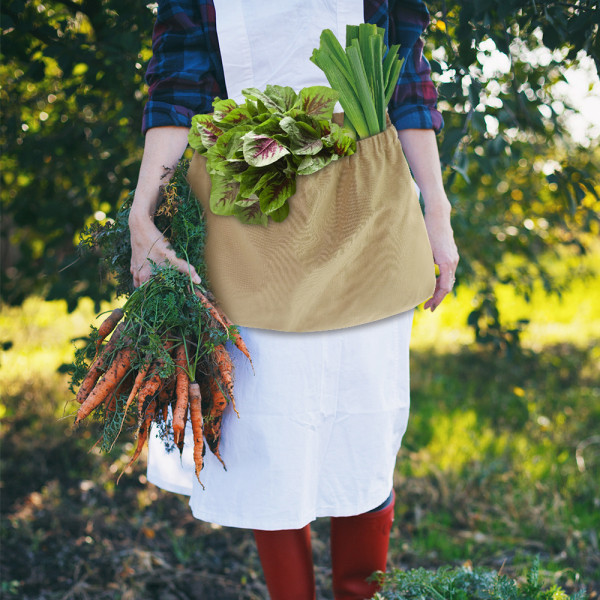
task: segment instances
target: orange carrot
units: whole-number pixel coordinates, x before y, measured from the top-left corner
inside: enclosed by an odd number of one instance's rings
[[[111,313],[103,322],[100,326],[98,330],[98,339],[96,343],[96,354],[104,340],[115,328],[118,323],[124,315],[124,311],[120,308],[115,308]]]
[[[80,405],[75,422],[75,425],[85,418],[113,392],[129,370],[134,352],[131,348],[125,348],[118,353],[113,362],[102,378],[96,385],[85,401]]]
[[[152,363],[148,372],[150,375],[143,384],[138,393],[138,418],[141,423],[143,415],[147,408],[148,404],[153,397],[160,392],[166,383],[161,377],[159,373],[160,370],[164,364],[163,358],[159,358]],[[164,347],[167,352],[169,351],[172,345],[172,341],[166,340],[164,343]]]
[[[106,369],[105,360],[113,350],[123,331],[125,325],[122,323],[118,325],[109,341],[100,353],[96,352],[96,356],[91,364],[85,377],[81,384],[76,397],[76,401],[82,404],[91,392],[102,374]]]
[[[214,350],[214,354],[221,379],[222,382],[226,389],[232,404],[232,406],[238,417],[240,416],[235,406],[233,376],[232,374],[233,370],[233,364],[229,354],[223,345],[217,345]]]
[[[151,364],[149,361],[148,363],[142,366],[139,371],[135,379],[133,387],[129,395],[124,408],[124,415],[125,417],[130,406],[142,385],[145,378],[150,368]]]
[[[90,366],[86,375],[80,386],[76,396],[76,400],[80,405],[87,398],[104,371],[103,364],[103,354],[97,356]]]
[[[194,292],[199,299],[201,303],[209,312],[218,323],[222,325],[226,332],[229,334],[229,330],[218,311],[212,303],[208,300],[204,294],[197,289],[195,289]]]
[[[162,410],[162,417],[164,422],[166,423],[168,419],[168,410],[170,402],[174,392],[175,384],[175,378],[173,377],[165,381],[157,396],[157,409]]]
[[[149,376],[142,385],[138,393],[138,419],[140,423],[142,421],[151,401],[160,390],[163,382],[159,374],[159,370],[160,366],[157,361],[154,361],[149,370]]]
[[[227,401],[219,387],[217,382],[214,378],[210,378],[209,381],[211,396],[211,401],[209,410],[205,422],[205,433],[207,444],[212,452],[225,467],[225,464],[220,455],[219,448],[223,413],[227,405]]]
[[[177,400],[173,416],[173,431],[175,444],[179,445],[179,439],[185,429],[187,413],[189,389],[190,383],[188,374],[186,369],[187,365],[185,347],[185,341],[176,349],[175,360],[175,364],[177,369],[176,378],[176,396]]]
[[[138,439],[136,449],[131,459],[125,468],[121,472],[117,480],[117,485],[125,471],[138,459],[142,451],[148,436],[151,422],[154,417],[156,406],[156,402],[153,400],[149,405],[145,415],[144,421],[138,432]]]
[[[234,328],[233,332],[230,327],[235,327],[233,323],[227,316],[220,308],[219,306],[215,304],[216,309],[226,325],[230,334],[233,338],[234,343],[239,350],[247,357],[251,364],[253,366],[250,354],[239,332]],[[210,298],[212,299],[215,297],[210,294]]]
[[[189,383],[189,409],[194,441],[194,446],[193,453],[195,468],[195,472],[199,482],[204,487],[200,479],[200,472],[203,466],[203,435],[200,386],[195,382]]]

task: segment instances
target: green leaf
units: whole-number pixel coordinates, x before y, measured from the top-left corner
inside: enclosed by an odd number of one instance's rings
[[[348,57],[354,73],[360,103],[367,125],[369,131],[369,135],[375,135],[380,132],[379,126],[371,89],[368,82],[367,76],[361,54],[358,40],[353,40],[352,45],[347,50]]]
[[[316,52],[328,57],[335,66],[350,85],[353,85],[353,81],[352,70],[348,58],[344,49],[336,37],[330,29],[326,29],[322,31],[320,38],[320,48]]]
[[[256,134],[251,131],[247,133],[243,136],[243,150],[244,158],[249,165],[258,167],[272,164],[284,156],[291,152],[276,140],[269,136],[261,134]]]
[[[299,164],[297,168],[297,175],[310,175],[320,170],[329,164],[329,163],[338,158],[337,155],[319,155],[315,156],[305,156]]]
[[[268,216],[262,213],[258,199],[254,202],[243,206],[236,205],[235,214],[236,218],[245,224],[254,224],[267,226],[268,222]]]
[[[289,214],[290,206],[287,200],[281,207],[272,212],[269,216],[276,222],[281,222],[286,219]]]
[[[256,167],[249,167],[242,175],[240,179],[240,186],[239,195],[235,203],[239,203],[243,200],[245,205],[250,200],[254,201],[258,199],[259,192],[264,189],[271,180],[278,175],[278,172]]]
[[[282,206],[286,200],[294,194],[296,189],[296,183],[294,178],[288,177],[283,174],[282,173],[270,180],[259,195],[260,207],[263,212],[268,215]]]
[[[222,175],[212,174],[211,179],[210,208],[214,214],[226,216],[231,215],[237,212],[235,201],[237,197],[239,188],[239,184]]]
[[[346,78],[343,72],[333,61],[330,55],[323,51],[315,49],[311,59],[325,74],[332,88],[336,90],[340,93],[339,101],[344,111],[345,123],[348,123],[361,139],[369,136],[369,130],[363,114],[359,100],[353,85]]]
[[[290,149],[293,154],[298,155],[308,155],[317,153],[322,149],[323,144],[317,131],[304,122],[296,122],[292,117],[286,117],[280,121],[279,125],[288,135],[290,139]]]
[[[230,129],[223,133],[218,139],[210,154],[216,154],[224,160],[243,160],[243,141],[242,136],[252,130],[252,126],[249,124],[246,124]]]
[[[297,101],[298,96],[294,90],[290,86],[268,85],[266,87],[265,93],[279,109],[282,112],[286,112],[294,107]]]
[[[313,87],[303,88],[300,93],[299,103],[301,108],[311,117],[315,119],[324,119],[331,120],[335,106],[340,94],[329,87],[323,86],[311,86]]]
[[[345,44],[347,48],[351,44],[353,39],[359,39],[359,25],[352,25],[346,24],[346,42]]]
[[[207,149],[214,145],[218,137],[224,132],[214,123],[211,115],[203,114],[193,116],[189,134],[188,135],[188,142],[193,149],[200,151]]]
[[[356,150],[356,140],[353,136],[350,131],[335,124],[334,123],[330,134],[326,137],[322,138],[325,146],[333,148],[337,156],[352,155]]]
[[[242,90],[242,94],[247,98],[256,101],[258,110],[259,113],[280,111],[279,105],[270,97],[267,94],[256,88],[246,88]]]
[[[270,115],[268,119],[257,125],[253,127],[252,131],[257,134],[273,136],[281,131],[280,126],[281,117],[274,115]]]
[[[213,117],[214,121],[219,122],[227,115],[239,106],[237,104],[234,99],[228,99],[222,100],[217,97],[213,103]]]
[[[371,66],[372,72],[372,89],[375,107],[379,125],[379,130],[383,132],[386,128],[386,112],[387,104],[385,101],[385,86],[383,78],[382,52],[383,50],[383,36],[371,36],[369,39],[370,47],[370,51],[372,62]]]
[[[392,61],[389,77],[385,84],[385,105],[387,106],[392,98],[393,95],[404,64],[404,58]]]
[[[229,127],[229,128],[243,123],[249,121],[252,117],[248,109],[244,104],[232,110],[223,116],[219,124],[222,128]]]

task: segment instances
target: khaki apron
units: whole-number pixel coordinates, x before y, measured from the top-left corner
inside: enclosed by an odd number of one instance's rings
[[[415,187],[395,129],[388,121],[387,131],[357,142],[356,154],[335,161],[317,173],[298,177],[296,193],[289,199],[290,214],[281,224],[269,220],[268,226],[242,224],[235,217],[214,215],[209,209],[210,183],[205,158],[195,153],[188,174],[188,181],[204,209],[207,231],[205,254],[208,282],[220,306],[232,321],[241,326],[293,332],[304,332],[337,329],[364,324],[404,312],[429,298],[435,289],[435,271],[432,253]],[[263,90],[267,83],[290,85],[298,90],[299,81],[311,86],[299,70],[289,69],[286,79],[279,81],[262,74],[266,61],[250,61],[242,68],[238,58],[234,72],[236,79],[226,70],[228,93],[239,100],[241,88],[254,86]],[[237,55],[231,51],[251,53],[248,41],[252,34],[242,35],[234,19],[228,19],[219,36],[224,61]],[[258,70],[259,86],[251,78],[253,65]],[[307,64],[324,76],[307,58]],[[226,37],[235,31],[235,41]],[[320,22],[317,34],[325,27]],[[249,7],[244,3],[245,15]]]

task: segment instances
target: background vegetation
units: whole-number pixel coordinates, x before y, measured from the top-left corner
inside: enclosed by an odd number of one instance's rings
[[[442,162],[461,254],[457,291],[434,314],[418,313],[413,336],[411,421],[398,461],[396,488],[399,498],[390,556],[391,565],[404,568],[467,564],[489,566],[519,577],[539,554],[543,577],[572,591],[586,584],[592,598],[600,594],[599,512],[600,427],[599,342],[600,249],[593,244],[599,233],[598,127],[574,120],[574,67],[589,68],[589,89],[581,88],[580,96],[598,94],[597,66],[600,61],[598,1],[432,0],[426,51],[437,79],[446,127],[440,140]],[[1,90],[1,278],[2,292],[0,377],[2,430],[1,595],[26,598],[265,598],[259,564],[249,532],[219,529],[191,518],[185,499],[147,485],[142,463],[115,488],[115,474],[124,464],[132,444],[124,442],[108,457],[89,450],[95,439],[94,428],[72,431],[73,409],[60,365],[72,359],[72,339],[86,334],[95,313],[114,297],[111,282],[99,279],[97,257],[78,258],[75,248],[80,230],[92,221],[108,219],[135,183],[143,140],[139,132],[145,92],[143,74],[150,55],[151,5],[103,0],[5,0],[0,9],[2,35]],[[326,521],[316,522],[314,540],[320,598],[330,598]]]
[[[464,564],[491,568],[520,577],[539,555],[543,580],[573,592],[585,584],[592,599],[600,595],[599,511],[600,439],[597,432],[600,421],[600,318],[593,311],[593,301],[600,293],[597,253],[585,265],[596,270],[596,278],[587,282],[576,280],[548,319],[548,298],[543,290],[534,291],[530,305],[512,291],[500,294],[505,310],[530,311],[534,336],[524,338],[518,360],[476,348],[472,332],[460,319],[476,292],[465,287],[456,297],[447,298],[436,313],[418,312],[414,328],[411,371],[412,405],[410,422],[397,463],[395,485],[398,501],[390,551],[390,565],[404,569]],[[58,366],[72,358],[72,338],[85,334],[95,314],[92,301],[82,299],[77,310],[69,315],[65,301],[46,302],[32,297],[20,307],[2,309],[0,330],[14,345],[0,355],[0,387],[2,391],[2,480],[0,577],[6,597],[53,600],[64,599],[265,599],[266,595],[251,533],[194,521],[184,497],[166,493],[147,483],[143,460],[115,486],[116,475],[125,465],[132,450],[132,441],[120,443],[109,456],[90,450],[99,433],[93,426],[72,429],[75,407]],[[320,600],[331,600],[327,519],[315,522],[313,540]],[[567,258],[560,268],[572,268]]]

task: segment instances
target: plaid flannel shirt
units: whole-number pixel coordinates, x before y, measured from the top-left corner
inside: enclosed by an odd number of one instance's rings
[[[144,108],[143,133],[154,126],[180,126],[189,127],[194,114],[211,112],[214,97],[226,98],[227,94],[217,35],[215,10],[213,0],[160,0],[158,4],[158,12],[152,40],[153,55],[146,73],[146,80],[149,86],[149,98]],[[429,64],[423,55],[423,42],[420,37],[429,22],[429,11],[422,0],[364,0],[364,22],[373,23],[385,29],[385,42],[388,47],[392,44],[401,44],[400,57],[405,58],[404,66],[388,108],[391,120],[398,129],[433,129],[438,133],[443,125],[443,119],[436,107],[437,93],[431,80]]]

